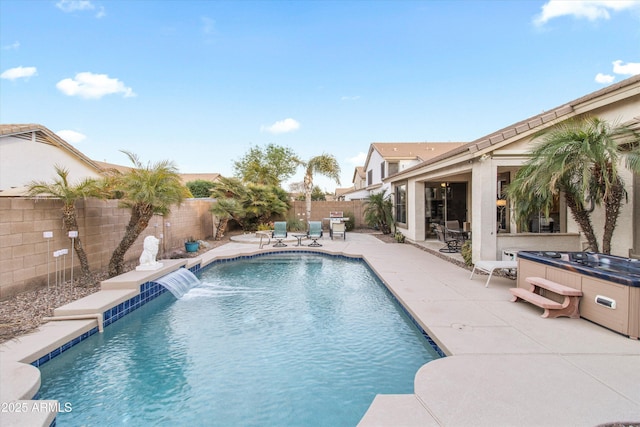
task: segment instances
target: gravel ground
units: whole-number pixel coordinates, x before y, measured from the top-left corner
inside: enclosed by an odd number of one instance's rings
[[[91,286],[82,287],[67,280],[64,284],[55,285],[55,281],[50,286],[33,291],[23,293],[4,301],[0,301],[0,343],[10,340],[33,330],[43,323],[43,317],[53,316],[53,309],[89,295],[99,290],[101,281],[107,278],[106,272],[95,273]],[[236,234],[232,232],[227,234],[221,241],[206,240],[208,247],[201,249],[198,253],[188,254],[190,256],[197,256],[199,252],[206,251],[229,242],[230,236]],[[386,243],[396,243],[392,235],[373,234],[378,238]],[[188,256],[185,253],[174,253],[171,257]],[[128,266],[127,272],[135,267],[135,263]]]
[[[54,276],[48,288],[46,287],[36,290],[22,293],[4,301],[0,301],[0,343],[7,341],[34,330],[45,321],[42,319],[53,315],[53,309],[77,300],[100,290],[100,282],[108,277],[105,270],[104,272],[95,273],[91,285],[84,287],[77,285],[77,281],[72,285],[70,280],[56,286]],[[206,240],[208,246],[195,253],[189,254],[182,252],[182,257],[195,257],[201,252],[206,251],[229,242],[229,234],[219,241]],[[126,271],[134,269],[137,263],[132,263],[124,267]],[[175,251],[172,257],[180,257],[180,251]]]

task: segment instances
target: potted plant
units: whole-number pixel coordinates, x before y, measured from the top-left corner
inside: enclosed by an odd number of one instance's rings
[[[186,252],[197,252],[199,248],[199,244],[197,240],[196,240],[192,237],[188,238],[185,243],[185,248]]]

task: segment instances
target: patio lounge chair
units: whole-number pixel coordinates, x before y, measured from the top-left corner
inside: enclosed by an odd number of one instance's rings
[[[495,270],[507,270],[507,277],[514,279],[516,278],[517,270],[517,260],[501,260],[503,261],[496,260],[494,261],[488,260],[476,262],[469,278],[472,279],[476,270],[481,271],[489,275],[485,284],[487,288]]]
[[[323,246],[316,241],[321,238],[322,238],[323,234],[322,229],[322,221],[310,221],[309,224],[308,236],[313,242],[308,246],[313,247]]]
[[[344,241],[345,239],[346,241],[346,225],[344,222],[340,221],[338,222],[331,222],[330,225],[331,229],[330,230],[330,236],[333,241],[334,236],[337,235],[342,235]]]
[[[288,245],[283,243],[283,239],[287,238],[287,223],[284,221],[280,221],[278,222],[274,222],[274,230],[272,236],[276,241],[273,246],[276,247],[283,247]]]

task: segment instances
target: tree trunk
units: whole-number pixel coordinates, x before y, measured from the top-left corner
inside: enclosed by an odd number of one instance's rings
[[[73,245],[73,249],[77,254],[81,269],[81,274],[78,280],[80,285],[85,286],[89,284],[90,278],[90,269],[87,255],[82,245],[81,239],[79,236],[74,239]],[[63,208],[63,222],[67,233],[70,231],[77,231],[78,229],[76,211],[74,205],[65,205]]]
[[[114,277],[124,272],[124,257],[126,253],[135,242],[140,235],[147,227],[149,222],[153,215],[153,207],[150,205],[135,205],[132,209],[132,213],[123,238],[113,253],[108,268],[108,273],[109,277]]]
[[[218,223],[216,230],[215,240],[218,241],[223,237],[227,227],[229,219],[227,218],[222,218]]]
[[[581,207],[570,193],[565,193],[565,199],[574,219],[577,223],[587,239],[590,251],[598,252],[598,243],[593,228],[590,218],[590,214]]]
[[[611,254],[611,242],[613,235],[620,212],[622,199],[624,196],[624,188],[621,182],[617,181],[612,187],[610,193],[604,198],[605,216],[605,220],[603,237],[602,248],[603,253],[607,254]]]
[[[312,177],[307,175],[304,179],[305,200],[306,204],[306,220],[308,225],[311,218],[311,212],[312,202],[311,197],[312,193],[313,181]]]

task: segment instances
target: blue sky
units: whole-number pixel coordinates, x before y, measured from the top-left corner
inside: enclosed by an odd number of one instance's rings
[[[195,1],[1,0],[0,5],[0,123],[38,123],[54,131],[92,159],[128,165],[123,149],[136,153],[145,163],[171,158],[184,173],[217,172],[231,177],[234,163],[252,147],[271,143],[291,148],[304,160],[323,153],[334,154],[342,167],[342,187],[350,186],[355,166],[363,165],[370,142],[468,142],[511,124],[640,73],[640,1],[363,1]],[[315,181],[330,192],[337,185],[320,177]],[[301,172],[290,181],[302,181]]]

